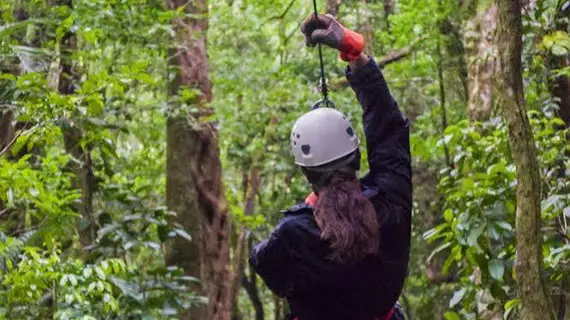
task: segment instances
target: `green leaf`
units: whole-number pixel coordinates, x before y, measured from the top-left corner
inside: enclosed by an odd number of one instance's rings
[[[466,288],[463,288],[455,292],[452,298],[449,303],[449,307],[452,308],[458,304],[462,300],[465,295],[466,291]]]
[[[16,140],[14,144],[12,145],[11,152],[14,156],[18,154],[26,144],[30,138],[32,136],[27,132],[22,134],[16,139]]]
[[[504,320],[507,320],[512,312],[519,306],[520,302],[520,300],[518,299],[512,299],[505,303],[505,307]]]
[[[450,247],[453,243],[451,242],[448,242],[444,243],[434,250],[433,251],[428,257],[427,260],[428,263],[432,260],[434,256],[438,254],[440,252]]]
[[[553,54],[557,56],[565,56],[569,54],[567,53],[570,53],[569,49],[564,46],[558,44],[554,44],[551,48],[552,55]]]
[[[548,210],[552,207],[559,203],[561,198],[559,195],[553,195],[543,201],[542,200],[541,208],[543,211]]]
[[[82,273],[84,278],[88,278],[91,277],[92,273],[92,269],[91,267],[88,267],[84,268],[84,269]]]
[[[90,115],[96,116],[100,115],[103,111],[103,103],[99,97],[97,96],[91,97],[93,98],[88,99],[88,110]]]
[[[467,239],[467,244],[470,246],[476,246],[478,242],[478,240],[480,236],[484,230],[485,229],[485,225],[482,223],[471,229]]]
[[[489,272],[492,278],[496,280],[502,280],[504,272],[504,263],[500,260],[496,259],[492,259],[489,261],[488,268]]]
[[[185,230],[181,229],[175,229],[174,232],[179,236],[180,236],[185,239],[189,241],[192,241],[190,234],[188,234]]]
[[[99,278],[99,279],[104,280],[106,279],[106,276],[104,272],[100,267],[96,266],[94,268],[95,272]]]
[[[508,222],[504,221],[497,221],[496,223],[500,228],[505,230],[508,231],[513,231],[513,229],[512,227]]]
[[[158,244],[154,242],[150,241],[148,241],[144,242],[144,244],[145,246],[158,251],[161,249],[161,246]]]
[[[143,300],[143,294],[137,284],[126,281],[117,277],[111,276],[113,277],[110,277],[111,282],[117,286],[122,292],[124,294],[140,302],[144,301]]]
[[[452,221],[454,214],[453,215],[453,210],[448,208],[444,212],[444,216],[443,214],[445,221],[449,222]]]
[[[37,189],[32,187],[33,188],[31,188],[28,190],[30,194],[32,197],[37,198],[39,194],[39,191]]]
[[[459,320],[461,319],[459,314],[457,312],[453,311],[446,311],[444,314],[445,319],[448,320]]]
[[[73,287],[77,286],[78,283],[77,278],[75,275],[69,275],[69,279],[71,284]]]
[[[506,202],[506,206],[508,214],[509,213],[515,213],[516,208],[516,204],[512,201],[510,200]]]
[[[502,173],[505,173],[507,169],[505,163],[503,162],[501,162],[490,166],[487,171],[488,174],[490,175],[494,175]]]

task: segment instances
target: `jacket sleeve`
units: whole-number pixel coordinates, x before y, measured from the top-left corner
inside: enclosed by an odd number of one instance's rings
[[[406,205],[411,205],[412,198],[411,171],[411,160],[409,142],[409,121],[403,116],[390,92],[381,70],[374,60],[370,59],[368,64],[355,72],[347,68],[346,75],[349,82],[363,108],[363,123],[367,147],[370,172],[362,181],[367,187],[379,190],[394,195]]]
[[[287,226],[285,218],[274,231],[268,239],[260,243],[254,247],[251,253],[249,261],[250,265],[263,280],[271,291],[280,297],[285,297],[291,290],[290,275],[291,271],[290,262],[290,249],[285,236],[285,230]]]

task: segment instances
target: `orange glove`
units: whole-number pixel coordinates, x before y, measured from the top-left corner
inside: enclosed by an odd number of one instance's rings
[[[362,35],[346,28],[341,24],[331,15],[319,15],[317,19],[313,14],[306,18],[301,27],[301,31],[305,36],[306,42],[308,46],[314,46],[317,44],[323,44],[340,51],[340,57],[345,61],[358,60],[365,47],[365,40]]]

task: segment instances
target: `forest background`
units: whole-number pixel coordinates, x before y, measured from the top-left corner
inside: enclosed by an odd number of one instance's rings
[[[293,121],[319,99],[317,52],[305,47],[298,25],[313,10],[310,0],[2,0],[0,8],[0,319],[284,319],[288,306],[270,292],[245,262],[252,245],[267,236],[281,217],[280,211],[303,199],[310,189],[290,156],[288,138]],[[570,278],[570,185],[568,129],[570,125],[570,0],[328,0],[317,5],[367,37],[367,52],[381,64],[395,98],[412,123],[411,143],[414,174],[413,242],[409,276],[401,300],[408,319],[568,319]],[[344,65],[332,50],[324,50],[327,74],[334,103],[357,123],[362,111],[343,77]]]

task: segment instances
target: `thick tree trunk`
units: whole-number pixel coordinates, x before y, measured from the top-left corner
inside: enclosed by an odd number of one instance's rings
[[[181,319],[202,320],[230,320],[231,280],[229,266],[229,241],[230,225],[223,191],[217,134],[212,124],[200,122],[198,118],[212,113],[207,105],[211,100],[211,83],[208,77],[208,64],[206,46],[206,36],[208,25],[207,17],[208,9],[206,0],[167,0],[168,8],[175,10],[181,7],[192,18],[177,18],[173,22],[176,33],[176,42],[173,47],[170,64],[177,68],[177,74],[170,86],[170,94],[174,99],[182,87],[199,89],[200,94],[194,102],[200,110],[197,114],[187,114],[174,108],[167,122],[167,184],[166,197],[167,207],[177,213],[177,220],[195,239],[191,242],[178,238],[167,245],[166,260],[167,264],[181,266],[186,274],[199,277],[201,281],[201,293],[208,298],[207,306],[192,309],[183,315]]]
[[[471,120],[482,121],[489,119],[493,108],[494,102],[493,87],[492,80],[495,74],[496,66],[496,46],[494,38],[497,26],[497,6],[493,4],[485,11],[478,14],[469,21],[465,27],[464,44],[467,66],[468,113]]]
[[[524,102],[521,55],[522,51],[522,36],[521,5],[519,1],[505,0],[497,0],[498,7],[497,44],[498,49],[497,72],[494,77],[495,83],[495,92],[498,105],[502,107],[509,131],[509,138],[513,157],[517,172],[516,246],[515,270],[519,293],[522,305],[521,320],[554,319],[553,310],[546,292],[546,288],[543,280],[541,241],[541,189],[539,168],[533,134],[527,115]]]

